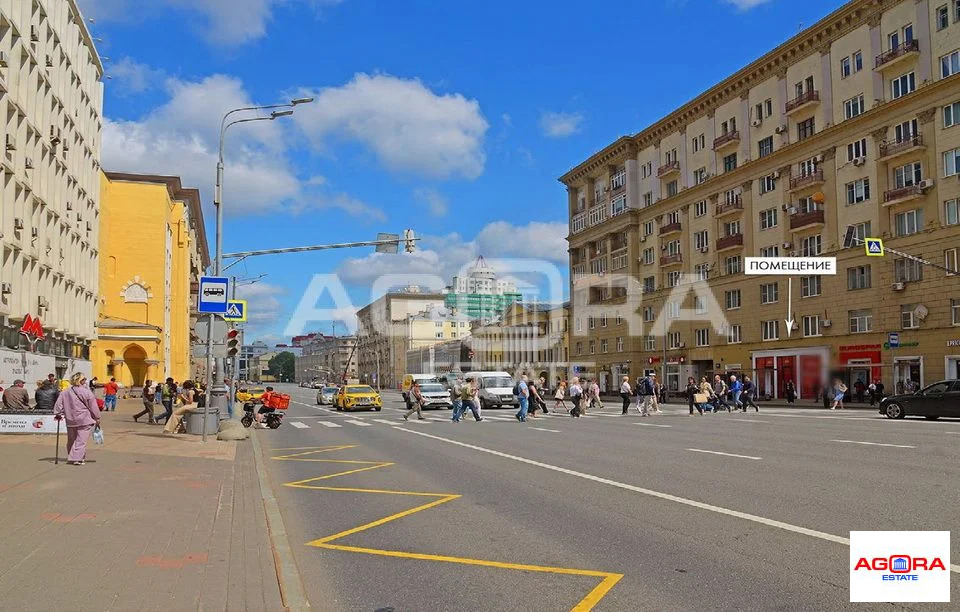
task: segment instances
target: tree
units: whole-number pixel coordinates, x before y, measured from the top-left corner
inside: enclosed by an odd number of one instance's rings
[[[293,380],[295,371],[295,355],[287,350],[279,353],[269,360],[268,364],[269,372],[280,381],[289,381]]]

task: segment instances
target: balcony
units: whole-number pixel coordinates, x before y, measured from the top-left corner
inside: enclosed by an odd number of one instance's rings
[[[584,277],[586,274],[586,263],[573,264],[572,276],[574,280]]]
[[[672,223],[661,226],[659,230],[659,235],[664,236],[675,233],[681,232],[682,228],[680,221]]]
[[[715,217],[719,218],[726,215],[734,213],[741,212],[743,208],[741,195],[737,195],[734,199],[716,204],[716,210]]]
[[[626,247],[621,249],[618,249],[611,252],[611,270],[621,270],[627,268],[628,264],[628,255]]]
[[[679,161],[673,161],[665,164],[659,167],[657,173],[658,178],[663,178],[675,173],[680,173],[680,166]]]
[[[660,261],[660,266],[662,267],[680,264],[682,263],[682,253],[675,253],[677,254],[667,255],[661,256]]]
[[[919,44],[918,40],[912,40],[903,43],[892,49],[878,55],[875,59],[875,70],[882,70],[898,64],[902,61],[908,58],[919,54]]]
[[[578,233],[586,229],[586,213],[582,212],[575,215],[571,218],[571,233],[574,234]]]
[[[788,116],[809,106],[815,104],[819,104],[820,100],[819,90],[810,90],[787,102],[785,106],[785,114]]]
[[[738,130],[733,130],[715,139],[713,143],[713,148],[715,151],[719,151],[733,145],[738,145],[740,142],[740,134]]]
[[[805,188],[823,184],[825,180],[823,170],[817,170],[790,179],[789,191],[796,191]]]
[[[743,245],[743,233],[736,233],[716,240],[716,250],[719,252],[726,250],[737,248],[741,248]]]
[[[880,160],[884,161],[898,157],[905,154],[924,149],[925,146],[921,135],[913,135],[902,140],[889,142],[882,142],[879,147],[880,153]]]
[[[587,222],[590,227],[592,227],[602,222],[607,218],[608,210],[608,206],[605,204],[599,204],[590,208],[587,212]]]
[[[883,202],[884,207],[909,201],[923,197],[927,187],[932,185],[932,181],[928,179],[916,184],[884,191]]]
[[[790,215],[790,229],[794,231],[817,225],[823,225],[825,222],[825,217],[824,210],[820,209],[806,212],[798,212]]]

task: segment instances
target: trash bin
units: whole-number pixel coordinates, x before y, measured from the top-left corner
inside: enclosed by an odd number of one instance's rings
[[[203,426],[204,408],[198,408],[197,410],[186,415],[186,425],[188,433],[200,436],[203,432]],[[207,434],[217,434],[219,427],[219,420],[217,408],[210,407],[205,410],[207,410],[207,425],[206,430]]]

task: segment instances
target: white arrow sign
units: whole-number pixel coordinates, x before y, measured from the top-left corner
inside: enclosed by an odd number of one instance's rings
[[[784,320],[787,326],[787,332],[788,338],[792,335],[792,328],[794,324],[794,319],[792,315],[792,277],[788,277],[788,308],[787,319]]]

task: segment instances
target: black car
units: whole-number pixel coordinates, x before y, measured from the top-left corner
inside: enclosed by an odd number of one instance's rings
[[[891,419],[899,419],[909,415],[923,416],[930,420],[934,420],[940,417],[960,417],[960,380],[945,380],[933,384],[912,394],[895,395],[884,398],[880,403],[879,412]]]

